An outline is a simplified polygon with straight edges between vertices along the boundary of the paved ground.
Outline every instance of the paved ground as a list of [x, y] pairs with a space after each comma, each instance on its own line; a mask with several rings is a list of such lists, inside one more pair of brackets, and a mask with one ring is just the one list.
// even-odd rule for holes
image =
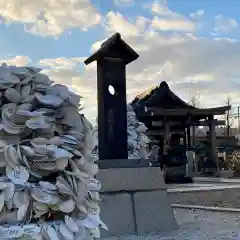
[[240, 208], [240, 184], [225, 184], [219, 183], [211, 184], [207, 183], [203, 184], [191, 184], [183, 186], [184, 185], [178, 185], [168, 186], [168, 193], [171, 204], [199, 205], [208, 206], [222, 207], [233, 208]]
[[[142, 236], [126, 236], [115, 238], [104, 238], [101, 240], [240, 240], [240, 214], [236, 212], [218, 212], [202, 210], [176, 209], [174, 211], [179, 227], [179, 231], [174, 231], [170, 233], [154, 234]], [[195, 188], [201, 189], [204, 191], [206, 187], [210, 189], [214, 192], [214, 190], [226, 186], [230, 189], [236, 188], [240, 189], [240, 180], [231, 182], [223, 180], [219, 182], [206, 183], [207, 179], [205, 183], [204, 181], [191, 184], [184, 184], [168, 185], [169, 193], [175, 190], [184, 188], [191, 192]], [[233, 207], [239, 207], [232, 203], [230, 206]], [[236, 201], [236, 194], [233, 198], [234, 201]], [[227, 194], [226, 198], [230, 198], [229, 194]], [[197, 195], [200, 195], [200, 192], [196, 192]], [[214, 206], [211, 203], [210, 206]]]
[[154, 234], [142, 236], [126, 236], [115, 238], [104, 238], [104, 240], [211, 240], [240, 240], [240, 218], [239, 213], [233, 213], [215, 212], [199, 210], [195, 210], [176, 209], [175, 214], [177, 221], [179, 225], [179, 230], [170, 233], [160, 234]]

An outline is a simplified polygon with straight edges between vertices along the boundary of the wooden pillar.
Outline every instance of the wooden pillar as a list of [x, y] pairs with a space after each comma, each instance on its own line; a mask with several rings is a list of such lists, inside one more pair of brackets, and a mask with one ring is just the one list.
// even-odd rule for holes
[[196, 126], [192, 126], [192, 147], [195, 148], [196, 144]]
[[[149, 167], [149, 162], [144, 159], [127, 159], [127, 148], [126, 103], [126, 83], [125, 66], [139, 57], [121, 38], [120, 34], [118, 33], [102, 44], [100, 49], [86, 60], [84, 64], [89, 64], [93, 61], [97, 61], [97, 69], [98, 111], [99, 162], [98, 163], [100, 170], [97, 176], [103, 186], [101, 190], [102, 201], [101, 204], [101, 219], [108, 225], [109, 230], [101, 233], [103, 238], [116, 237], [124, 235], [144, 235], [150, 232], [167, 232], [177, 229], [177, 225], [174, 214], [169, 201], [162, 173], [158, 167]], [[115, 91], [109, 91], [110, 85]], [[146, 216], [152, 216], [147, 219]]]
[[168, 144], [169, 146], [170, 131], [170, 126], [168, 121], [166, 120], [168, 119], [164, 119], [164, 143], [163, 150], [163, 154], [167, 154]]
[[191, 142], [191, 129], [190, 125], [191, 121], [191, 117], [189, 116], [187, 120], [187, 149], [190, 150], [192, 145]]
[[188, 125], [187, 130], [187, 146], [188, 150], [191, 149], [191, 139], [190, 128]]
[[100, 49], [88, 58], [85, 62], [86, 66], [94, 61], [97, 61], [97, 77], [98, 111], [98, 128], [99, 150], [99, 160], [108, 160], [115, 161], [115, 166], [118, 166], [117, 161], [120, 159], [128, 159], [127, 138], [126, 94], [126, 65], [137, 59], [138, 55], [133, 49], [122, 40], [120, 34], [116, 33], [102, 44]]
[[186, 128], [184, 128], [184, 132], [183, 141], [185, 149], [187, 148], [187, 141], [186, 132]]
[[212, 116], [210, 117], [209, 118], [209, 130], [210, 134], [209, 138], [210, 136], [211, 148], [211, 156], [212, 160], [216, 162], [217, 167], [217, 171], [219, 171], [219, 165], [217, 157], [216, 146], [216, 133], [214, 117]]
[[186, 152], [187, 162], [188, 160], [186, 167], [186, 176], [193, 177], [194, 163], [193, 153], [191, 147], [192, 149], [191, 128], [191, 118], [192, 117], [188, 116], [187, 123], [187, 147]]

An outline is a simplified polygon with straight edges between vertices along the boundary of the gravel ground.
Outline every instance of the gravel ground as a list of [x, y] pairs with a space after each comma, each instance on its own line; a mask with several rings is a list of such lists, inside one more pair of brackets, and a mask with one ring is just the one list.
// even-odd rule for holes
[[198, 210], [176, 209], [174, 210], [177, 221], [179, 225], [179, 230], [167, 233], [155, 234], [148, 235], [142, 236], [128, 236], [109, 238], [103, 238], [103, 240], [211, 240], [240, 240], [240, 217], [239, 213], [214, 212], [210, 211]]
[[199, 205], [208, 206], [222, 207], [231, 208], [240, 208], [240, 184], [202, 184], [200, 185], [196, 184], [193, 184], [184, 186], [178, 185], [168, 186], [167, 192], [168, 190], [169, 199], [171, 204]]

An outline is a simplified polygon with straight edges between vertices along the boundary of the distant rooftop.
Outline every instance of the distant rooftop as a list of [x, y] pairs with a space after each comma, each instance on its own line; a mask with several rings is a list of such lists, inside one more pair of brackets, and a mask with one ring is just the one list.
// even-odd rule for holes
[[134, 100], [132, 102], [133, 107], [137, 107], [139, 105], [144, 105], [149, 107], [168, 108], [173, 108], [171, 109], [178, 108], [182, 108], [186, 109], [190, 108], [194, 108], [194, 107], [190, 105], [177, 96], [176, 94], [171, 91], [168, 85], [164, 80], [159, 86], [152, 88], [151, 88], [136, 96]]

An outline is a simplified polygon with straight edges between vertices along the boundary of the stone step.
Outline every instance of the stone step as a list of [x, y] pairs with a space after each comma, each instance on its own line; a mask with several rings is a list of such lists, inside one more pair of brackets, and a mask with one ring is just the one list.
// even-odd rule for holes
[[208, 186], [197, 186], [189, 187], [171, 188], [167, 190], [171, 204], [195, 205], [212, 206], [217, 207], [236, 208], [240, 208], [240, 185], [235, 185], [230, 185]]

